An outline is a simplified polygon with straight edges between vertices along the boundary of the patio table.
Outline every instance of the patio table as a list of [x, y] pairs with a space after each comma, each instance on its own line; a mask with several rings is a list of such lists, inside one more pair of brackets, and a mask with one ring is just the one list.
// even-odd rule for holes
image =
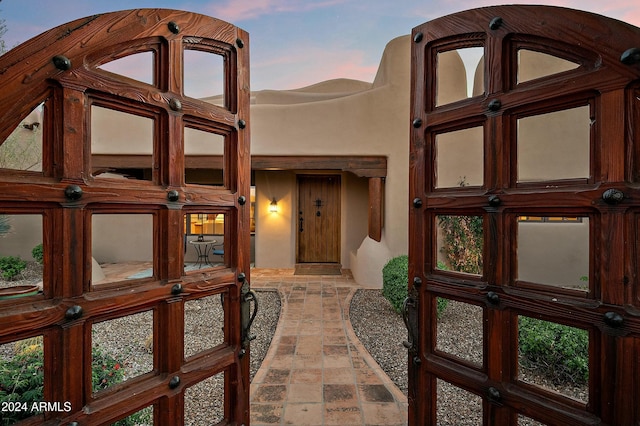
[[202, 267], [202, 264], [210, 266], [214, 266], [209, 260], [208, 254], [210, 246], [216, 244], [217, 240], [193, 240], [188, 243], [193, 245], [198, 257], [197, 256], [197, 261], [196, 265], [200, 268]]

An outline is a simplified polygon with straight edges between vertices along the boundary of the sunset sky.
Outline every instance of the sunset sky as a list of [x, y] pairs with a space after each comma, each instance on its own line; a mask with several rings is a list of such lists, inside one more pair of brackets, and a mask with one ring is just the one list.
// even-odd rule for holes
[[[103, 0], [0, 0], [0, 19], [4, 19], [7, 29], [4, 39], [8, 47], [12, 47], [54, 27], [76, 19], [94, 14], [133, 8], [165, 8], [185, 10], [210, 15], [237, 25], [250, 33], [252, 90], [271, 89], [292, 89], [334, 78], [351, 78], [372, 82], [386, 43], [397, 36], [409, 34], [412, 28], [429, 20], [467, 9], [498, 4], [531, 4], [533, 1], [463, 0], [260, 0], [111, 0], [107, 2]], [[618, 19], [640, 27], [640, 0], [555, 0], [536, 3], [581, 9]]]

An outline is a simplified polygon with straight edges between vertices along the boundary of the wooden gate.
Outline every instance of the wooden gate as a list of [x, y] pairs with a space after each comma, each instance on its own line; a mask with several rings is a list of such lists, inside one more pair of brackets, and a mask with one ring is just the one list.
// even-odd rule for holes
[[[42, 155], [26, 168], [9, 161], [0, 170], [0, 213], [11, 220], [12, 232], [24, 236], [16, 241], [42, 242], [42, 292], [0, 302], [0, 343], [3, 359], [18, 362], [26, 357], [43, 384], [14, 395], [16, 402], [30, 404], [5, 406], [14, 413], [21, 410], [26, 424], [109, 424], [129, 416], [137, 424], [249, 424], [248, 327], [255, 298], [249, 287], [249, 207], [250, 169], [249, 138], [249, 34], [217, 19], [191, 13], [158, 9], [142, 9], [92, 16], [57, 27], [0, 56], [0, 139], [11, 152], [24, 148], [24, 132], [40, 132], [35, 145]], [[185, 260], [188, 218], [215, 217], [224, 229], [224, 266], [196, 265]], [[185, 153], [191, 143], [224, 153], [222, 177], [215, 185], [197, 185], [185, 177]], [[184, 83], [201, 69], [211, 95], [224, 94], [214, 102], [204, 102]], [[146, 168], [128, 169], [119, 154], [133, 155], [147, 163]], [[2, 252], [18, 250], [3, 239]], [[101, 154], [101, 168], [92, 163]], [[209, 83], [218, 74], [219, 86]]]
[[[466, 11], [425, 23], [412, 31], [412, 116], [410, 175], [410, 291], [405, 307], [410, 357], [410, 424], [561, 425], [596, 424], [629, 425], [640, 423], [640, 299], [638, 241], [640, 229], [639, 155], [640, 141], [640, 29], [606, 17], [567, 9], [539, 6], [497, 6]], [[466, 84], [469, 74], [476, 84]]]
[[298, 248], [297, 263], [340, 263], [340, 186], [341, 180], [339, 175], [320, 176], [316, 175], [298, 176]]

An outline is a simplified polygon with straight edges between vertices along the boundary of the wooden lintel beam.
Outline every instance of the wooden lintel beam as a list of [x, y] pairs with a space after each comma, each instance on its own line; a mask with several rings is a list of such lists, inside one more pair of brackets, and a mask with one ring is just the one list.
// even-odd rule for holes
[[93, 169], [124, 168], [136, 168], [140, 169], [149, 168], [153, 166], [151, 155], [139, 154], [92, 154], [91, 165]]
[[[387, 158], [382, 156], [276, 156], [254, 155], [251, 159], [253, 170], [338, 170], [350, 172], [360, 177], [377, 178], [385, 178], [387, 173]], [[92, 154], [92, 169], [125, 168], [150, 168], [152, 164], [151, 155], [113, 154]], [[223, 159], [221, 155], [188, 155], [185, 160], [185, 168], [190, 169], [222, 169]]]
[[347, 171], [355, 174], [360, 177], [386, 177], [387, 169], [387, 158], [384, 156], [317, 156], [313, 155], [307, 156], [277, 156], [255, 155], [252, 158], [252, 169], [257, 170], [338, 170]]

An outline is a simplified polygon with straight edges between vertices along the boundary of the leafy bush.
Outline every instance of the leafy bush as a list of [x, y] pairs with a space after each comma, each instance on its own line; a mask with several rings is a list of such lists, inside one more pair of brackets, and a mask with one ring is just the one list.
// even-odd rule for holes
[[[382, 294], [391, 304], [393, 308], [396, 312], [401, 313], [403, 307], [404, 301], [408, 295], [408, 255], [402, 255], [391, 259], [387, 263], [383, 268], [383, 285]], [[438, 318], [447, 305], [448, 299], [437, 298], [437, 312]]]
[[43, 244], [41, 243], [37, 245], [32, 249], [32, 255], [35, 260], [40, 264], [43, 264]]
[[0, 269], [2, 277], [6, 280], [12, 280], [16, 276], [22, 272], [26, 267], [26, 262], [19, 257], [11, 256], [7, 256], [3, 257], [0, 257]]
[[[0, 359], [0, 405], [9, 402], [24, 404], [29, 407], [35, 402], [43, 401], [43, 359], [41, 339], [33, 338], [24, 341], [16, 346], [16, 355], [10, 360]], [[33, 413], [27, 409], [4, 412], [2, 417], [3, 425], [12, 424], [18, 420], [30, 417]]]
[[402, 311], [403, 303], [408, 295], [408, 255], [402, 255], [391, 259], [385, 265], [382, 270], [383, 276], [383, 285], [382, 294], [391, 304], [395, 311], [399, 313]]
[[564, 382], [572, 382], [583, 385], [588, 379], [588, 332], [585, 330], [528, 317], [520, 316], [518, 325], [519, 335], [519, 350], [523, 366], [542, 371], [557, 383]]
[[95, 392], [120, 382], [124, 381], [124, 370], [121, 363], [108, 353], [101, 350], [100, 347], [93, 347], [92, 352], [92, 383], [93, 391]]
[[[43, 384], [44, 380], [43, 353], [42, 337], [34, 337], [16, 343], [14, 356], [9, 359], [0, 359], [0, 405], [7, 402], [18, 402], [30, 408], [35, 401], [37, 403], [43, 401]], [[92, 350], [93, 359], [92, 364], [92, 375], [93, 391], [95, 392], [120, 382], [124, 380], [124, 370], [122, 364], [111, 355], [97, 347]], [[148, 423], [150, 416], [150, 410], [145, 409], [115, 423], [116, 426], [133, 426]], [[2, 413], [2, 425], [9, 425], [38, 413], [27, 410]]]

